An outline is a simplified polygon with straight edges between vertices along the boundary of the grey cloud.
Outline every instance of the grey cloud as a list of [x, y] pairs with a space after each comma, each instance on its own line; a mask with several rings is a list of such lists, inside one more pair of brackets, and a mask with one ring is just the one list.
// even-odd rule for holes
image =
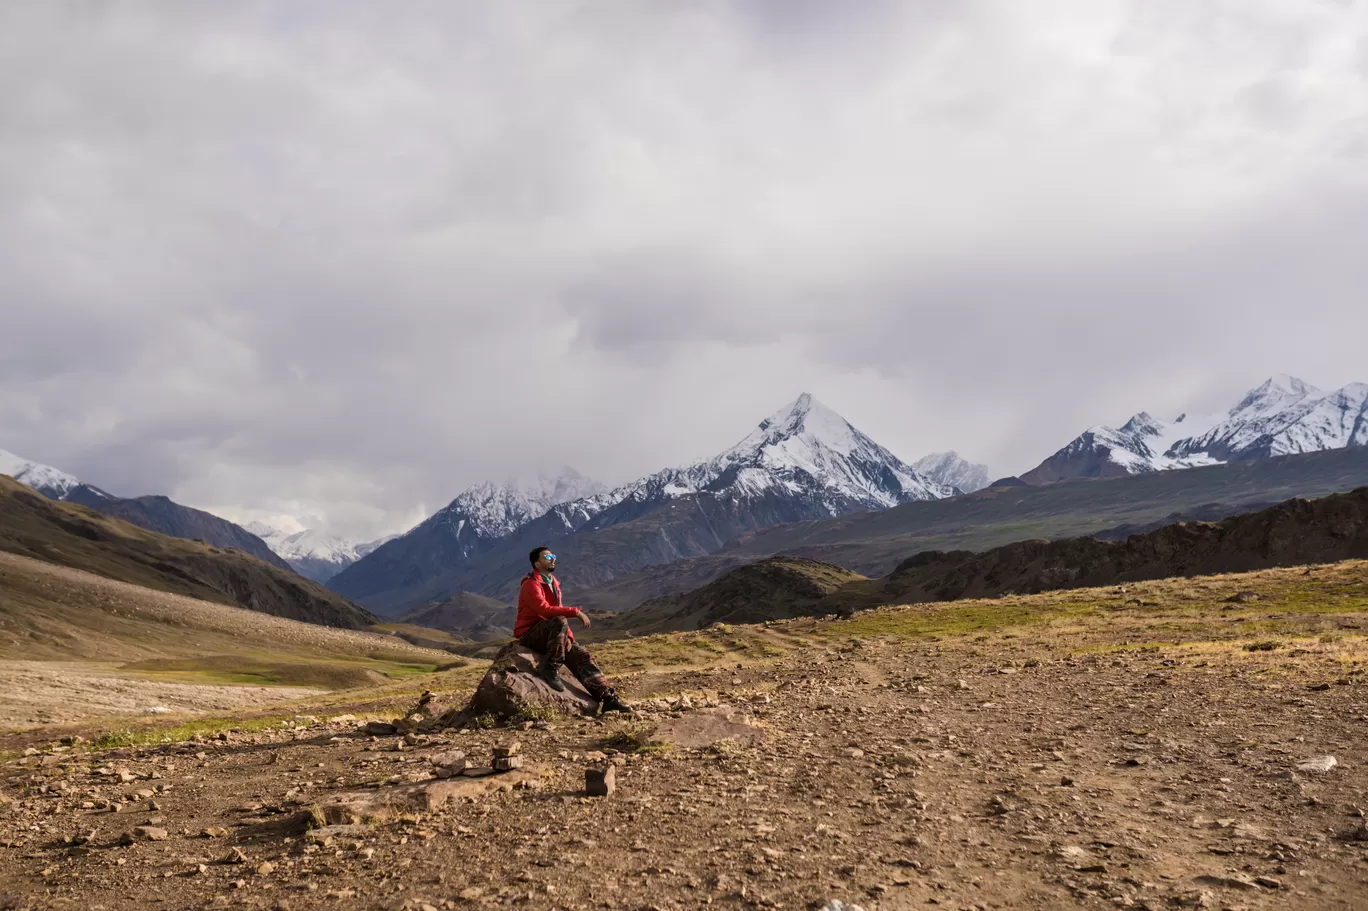
[[1020, 471], [1087, 425], [1138, 411], [1221, 404], [1267, 373], [1287, 369], [1324, 384], [1361, 379], [1364, 275], [1357, 262], [1368, 115], [1363, 5], [1171, 0], [1036, 8], [1002, 0], [834, 3], [712, 0], [696, 4], [464, 3], [5, 4], [0, 14], [0, 264], [0, 446], [53, 463], [121, 493], [163, 492], [243, 517], [278, 512], [317, 516], [349, 535], [396, 530], [473, 482], [565, 463], [615, 482], [729, 446], [763, 415], [808, 388], [905, 458], [948, 447]]

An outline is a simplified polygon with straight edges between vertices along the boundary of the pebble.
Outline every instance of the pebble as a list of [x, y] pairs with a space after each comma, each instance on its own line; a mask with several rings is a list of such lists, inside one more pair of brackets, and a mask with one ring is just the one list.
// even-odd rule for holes
[[1337, 759], [1333, 756], [1327, 755], [1306, 760], [1297, 764], [1296, 770], [1307, 773], [1327, 773], [1338, 765]]

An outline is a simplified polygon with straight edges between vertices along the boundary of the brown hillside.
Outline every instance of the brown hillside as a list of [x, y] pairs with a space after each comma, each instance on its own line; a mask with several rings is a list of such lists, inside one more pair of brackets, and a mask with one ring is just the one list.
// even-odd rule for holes
[[465, 639], [482, 642], [511, 637], [516, 613], [515, 608], [492, 598], [468, 592], [460, 592], [443, 601], [425, 605], [401, 618], [399, 623], [452, 633]]
[[[890, 604], [911, 604], [1113, 585], [1124, 582], [1205, 575], [1368, 558], [1368, 487], [1316, 500], [1293, 499], [1261, 511], [1214, 522], [1181, 522], [1119, 541], [1078, 538], [1059, 541], [1027, 540], [980, 553], [929, 551], [907, 558], [888, 576], [870, 580], [821, 562], [795, 557], [775, 558], [738, 569], [693, 592], [650, 601], [602, 625], [605, 632], [699, 629], [717, 621], [742, 622], [831, 614], [849, 615], [852, 611]], [[826, 580], [844, 572], [849, 577], [820, 591], [795, 585], [790, 567], [826, 566]]]
[[1327, 563], [1368, 557], [1368, 486], [1351, 492], [1314, 500], [1293, 499], [1264, 510], [1211, 523], [1183, 522], [1114, 542], [1084, 537], [1061, 541], [1023, 541], [978, 554], [967, 552], [927, 552], [911, 557], [882, 579], [847, 587], [828, 601], [828, 608], [845, 610], [895, 603], [903, 604], [1108, 585], [1133, 581], [1250, 571], [1281, 566]]
[[229, 604], [277, 616], [335, 627], [363, 629], [377, 621], [372, 615], [320, 585], [233, 549], [219, 549], [192, 541], [157, 534], [78, 505], [52, 501], [8, 477], [0, 476], [0, 549], [160, 591]]
[[868, 580], [840, 567], [807, 558], [780, 556], [739, 568], [695, 592], [656, 599], [624, 614], [603, 618], [591, 629], [605, 633], [622, 629], [638, 632], [702, 629], [718, 622], [751, 623], [805, 616], [826, 612], [815, 607], [846, 585]]

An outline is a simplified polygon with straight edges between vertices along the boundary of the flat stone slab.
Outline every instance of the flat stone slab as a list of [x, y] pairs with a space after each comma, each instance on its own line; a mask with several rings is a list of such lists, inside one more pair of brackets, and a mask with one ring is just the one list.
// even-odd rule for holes
[[437, 779], [410, 784], [338, 793], [317, 806], [327, 826], [337, 826], [384, 822], [406, 812], [432, 812], [452, 799], [475, 798], [540, 779], [544, 770], [541, 765], [531, 765], [510, 772], [478, 778], [461, 777]]
[[751, 723], [747, 715], [722, 710], [689, 713], [679, 718], [671, 718], [661, 723], [654, 732], [653, 738], [669, 742], [686, 749], [699, 749], [711, 747], [722, 741], [732, 741], [744, 746], [752, 746], [765, 739], [763, 729]]

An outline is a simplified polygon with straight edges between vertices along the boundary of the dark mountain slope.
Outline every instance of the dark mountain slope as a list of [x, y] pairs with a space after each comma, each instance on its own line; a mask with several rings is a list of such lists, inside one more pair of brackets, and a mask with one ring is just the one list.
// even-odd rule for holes
[[0, 549], [162, 591], [230, 604], [282, 617], [336, 627], [363, 629], [377, 621], [373, 616], [320, 585], [250, 555], [151, 532], [121, 520], [78, 505], [52, 501], [8, 477], [0, 476]]
[[511, 637], [516, 615], [514, 607], [491, 598], [468, 592], [461, 592], [441, 602], [425, 605], [400, 618], [399, 623], [449, 632], [464, 638], [480, 642]]
[[820, 606], [830, 596], [851, 584], [867, 579], [840, 567], [800, 557], [775, 557], [734, 570], [695, 592], [667, 597], [649, 602], [628, 613], [608, 616], [600, 620], [590, 630], [596, 635], [612, 635], [615, 631], [630, 630], [634, 633], [705, 628], [716, 622], [747, 623], [824, 613]]
[[985, 550], [1023, 540], [1117, 535], [1118, 530], [1147, 530], [1188, 519], [1216, 520], [1295, 497], [1320, 497], [1368, 485], [1368, 449], [1359, 447], [1177, 471], [1156, 472], [1103, 481], [1084, 481], [1043, 486], [994, 486], [950, 500], [916, 503], [822, 521], [785, 524], [739, 537], [718, 553], [619, 577], [593, 591], [567, 590], [569, 600], [595, 610], [627, 610], [650, 599], [699, 588], [740, 564], [777, 554], [799, 555], [843, 566], [872, 577], [885, 575], [910, 555], [929, 550]]
[[[825, 591], [793, 585], [785, 571], [797, 558], [775, 558], [733, 571], [695, 592], [652, 601], [615, 618], [607, 628], [634, 632], [697, 628], [723, 619], [750, 622], [802, 615], [842, 614], [883, 605], [933, 602], [1113, 585], [1124, 582], [1225, 573], [1368, 558], [1368, 487], [1316, 500], [1293, 499], [1264, 510], [1211, 523], [1180, 523], [1115, 542], [1086, 537], [1056, 541], [1023, 541], [979, 553], [965, 551], [921, 553], [906, 560], [885, 577], [872, 580], [857, 578], [838, 582]], [[822, 567], [828, 578], [837, 579], [838, 567], [802, 560], [801, 567]]]
[[292, 568], [260, 538], [240, 526], [212, 514], [179, 504], [164, 496], [145, 496], [133, 498], [119, 498], [87, 493], [88, 489], [76, 488], [64, 499], [118, 518], [144, 529], [173, 537], [202, 541], [218, 548], [235, 548], [284, 570], [293, 572]]

